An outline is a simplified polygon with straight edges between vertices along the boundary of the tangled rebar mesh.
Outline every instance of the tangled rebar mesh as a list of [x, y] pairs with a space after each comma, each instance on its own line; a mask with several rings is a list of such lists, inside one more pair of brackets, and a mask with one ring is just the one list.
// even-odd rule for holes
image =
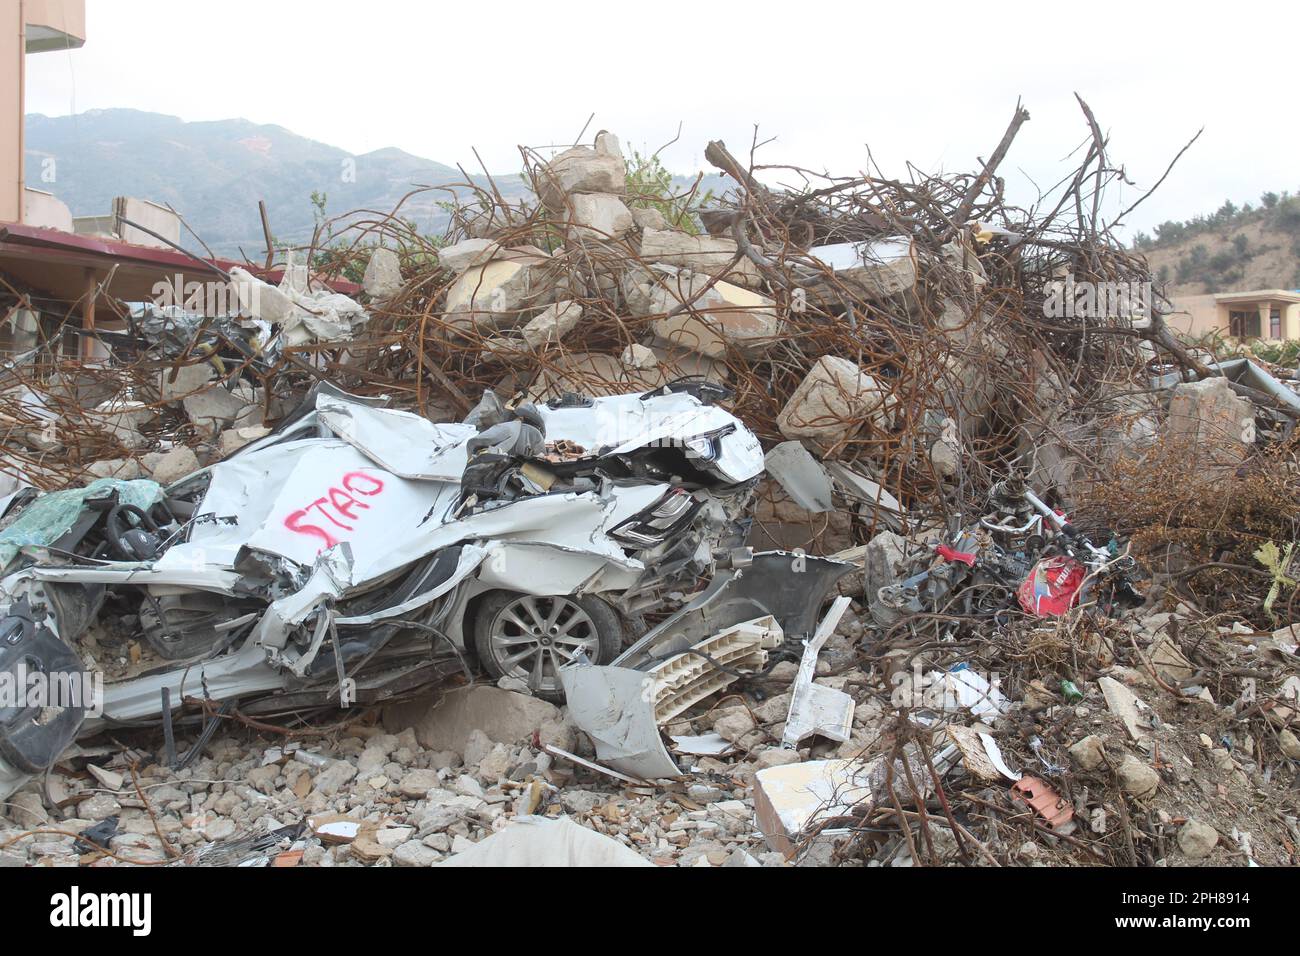
[[[1107, 222], [1106, 187], [1124, 180], [1090, 111], [1080, 100], [1090, 134], [1077, 167], [1026, 210], [1008, 203], [997, 169], [1028, 114], [1018, 106], [1002, 140], [978, 172], [937, 176], [909, 167], [906, 180], [871, 174], [836, 176], [799, 167], [757, 165], [757, 144], [744, 164], [720, 142], [710, 143], [705, 155], [735, 186], [701, 207], [697, 183], [676, 195], [635, 183], [617, 197], [631, 211], [669, 209], [675, 224], [701, 226], [727, 250], [705, 272], [672, 274], [643, 252], [644, 222], [615, 234], [577, 222], [576, 201], [538, 150], [520, 148], [529, 197], [508, 201], [491, 177], [411, 192], [392, 211], [356, 210], [320, 223], [305, 253], [315, 282], [360, 278], [377, 247], [393, 250], [401, 267], [401, 291], [368, 301], [369, 321], [353, 339], [296, 345], [257, 339], [211, 317], [161, 338], [139, 334], [131, 308], [108, 299], [127, 332], [102, 362], [61, 357], [61, 333], [41, 343], [30, 360], [11, 367], [0, 407], [9, 459], [39, 487], [53, 488], [84, 477], [91, 462], [137, 458], [166, 441], [194, 446], [202, 459], [218, 453], [219, 429], [194, 421], [179, 408], [174, 379], [184, 366], [211, 366], [210, 388], [237, 389], [262, 412], [249, 421], [272, 423], [317, 379], [365, 394], [388, 393], [398, 405], [441, 420], [463, 417], [487, 388], [509, 398], [646, 390], [686, 377], [718, 378], [735, 392], [728, 405], [769, 445], [785, 439], [778, 419], [817, 361], [827, 356], [850, 361], [874, 385], [876, 399], [821, 410], [811, 423], [831, 437], [813, 443], [822, 455], [876, 481], [904, 505], [911, 528], [975, 511], [998, 476], [1020, 468], [1047, 499], [1074, 501], [1093, 483], [1105, 480], [1152, 410], [1148, 366], [1164, 360], [1202, 375], [1207, 371], [1166, 329], [1154, 293], [1126, 311], [1058, 317], [1048, 305], [1063, 281], [1150, 290], [1153, 282], [1143, 258], [1127, 251], [1111, 232], [1129, 209]], [[502, 254], [529, 258], [529, 291], [504, 312], [481, 305], [449, 314], [447, 293], [464, 277], [444, 264], [439, 251], [469, 238], [490, 240]], [[833, 268], [809, 250], [840, 242], [868, 249], [880, 241], [900, 244], [905, 256], [883, 280]], [[755, 308], [705, 299], [723, 283], [751, 290], [777, 320], [765, 336], [739, 339], [714, 330]], [[558, 300], [582, 309], [577, 328], [539, 341], [522, 338], [518, 327]], [[442, 236], [428, 236], [402, 214], [413, 196], [433, 190], [445, 193], [449, 224]], [[861, 510], [855, 537], [865, 542], [879, 524], [870, 506]], [[632, 346], [655, 346], [652, 361], [629, 361]], [[665, 319], [682, 319], [665, 342]], [[936, 463], [945, 448], [957, 464]]]
[[[558, 187], [552, 157], [520, 149], [529, 198], [508, 200], [490, 177], [443, 186], [450, 223], [442, 236], [428, 236], [403, 214], [414, 191], [391, 211], [356, 210], [321, 223], [305, 254], [315, 281], [361, 280], [377, 248], [392, 250], [400, 266], [400, 289], [366, 299], [369, 321], [352, 339], [297, 345], [254, 337], [213, 315], [162, 338], [141, 331], [135, 309], [111, 302], [125, 333], [97, 363], [63, 356], [61, 332], [9, 367], [0, 413], [8, 461], [45, 489], [82, 479], [92, 462], [139, 459], [166, 443], [188, 445], [208, 460], [221, 454], [221, 430], [193, 417], [180, 402], [211, 389], [239, 391], [259, 422], [274, 423], [318, 379], [443, 420], [462, 418], [489, 388], [506, 400], [641, 391], [693, 376], [719, 380], [734, 392], [725, 402], [769, 447], [785, 439], [780, 417], [819, 360], [845, 359], [875, 384], [872, 402], [841, 393], [846, 414], [825, 408], [812, 423], [831, 437], [811, 443], [821, 456], [877, 483], [901, 502], [900, 531], [958, 528], [980, 514], [995, 482], [1020, 470], [1046, 500], [1083, 505], [1072, 517], [1132, 537], [1138, 552], [1161, 558], [1171, 590], [1209, 612], [1191, 655], [1200, 669], [1193, 679], [1229, 701], [1249, 678], [1272, 694], [1286, 671], [1246, 672], [1213, 629], [1236, 615], [1263, 627], [1293, 619], [1294, 586], [1266, 614], [1261, 603], [1274, 577], [1251, 553], [1269, 541], [1296, 540], [1295, 469], [1290, 444], [1248, 466], [1232, 497], [1216, 498], [1186, 476], [1198, 467], [1194, 453], [1173, 456], [1154, 438], [1162, 411], [1151, 373], [1175, 366], [1195, 378], [1211, 374], [1201, 357], [1169, 333], [1147, 263], [1116, 240], [1114, 229], [1146, 196], [1108, 219], [1107, 188], [1126, 180], [1090, 110], [1080, 101], [1088, 132], [1077, 165], [1028, 209], [1008, 203], [998, 169], [1027, 114], [1019, 107], [1000, 142], [978, 171], [939, 176], [909, 167], [906, 179], [758, 164], [756, 143], [744, 163], [716, 141], [705, 156], [734, 186], [704, 206], [696, 185], [671, 195], [655, 187], [623, 188], [616, 198], [632, 212], [657, 212], [614, 234], [583, 223], [575, 196]], [[1157, 858], [1163, 830], [1154, 820], [1132, 821], [1093, 836], [1060, 836], [1031, 811], [1007, 811], [1004, 787], [953, 786], [943, 773], [946, 721], [923, 727], [900, 711], [865, 756], [880, 760], [871, 797], [824, 824], [849, 831], [842, 855], [878, 856], [881, 845], [921, 862], [935, 857], [935, 824], [949, 831], [966, 862], [1014, 863], [1015, 840], [1049, 832], [1080, 860], [1134, 863]], [[1051, 622], [959, 610], [955, 599], [877, 633], [849, 666], [882, 678], [919, 662], [941, 673], [959, 662], [1008, 677], [1007, 689], [1019, 695], [1033, 681], [1091, 680], [1116, 662], [1155, 672], [1127, 626], [1077, 609]], [[448, 308], [449, 292], [475, 269], [449, 268], [442, 252], [473, 238], [529, 261], [529, 287], [508, 310]], [[708, 268], [688, 278], [662, 269], [642, 245], [646, 232], [684, 226], [718, 240]], [[1050, 306], [1064, 282], [1149, 290], [1137, 309], [1064, 315]], [[886, 243], [906, 249], [884, 281], [863, 281], [860, 270], [837, 269], [814, 251], [828, 245]], [[777, 332], [743, 339], [711, 334], [731, 316], [743, 321], [751, 307], [701, 302], [722, 282], [759, 294]], [[1051, 724], [1026, 723], [1001, 739], [1007, 759], [1027, 768], [1043, 758], [1027, 742], [1037, 736], [1060, 757], [1071, 737], [1069, 708]], [[520, 328], [556, 302], [573, 302], [583, 318], [567, 332], [529, 340]], [[857, 541], [866, 541], [885, 523], [876, 500], [839, 487]], [[1256, 737], [1272, 732], [1262, 710], [1241, 717]], [[30, 306], [35, 292], [4, 283], [17, 306]], [[855, 688], [860, 703], [882, 695], [876, 680]], [[690, 318], [665, 340], [665, 321]], [[833, 519], [815, 514], [810, 539]], [[769, 485], [758, 498], [769, 505], [780, 492]], [[945, 468], [942, 445], [949, 445], [957, 464]], [[653, 350], [652, 359], [637, 361], [634, 347]]]
[[[871, 176], [833, 177], [794, 167], [742, 165], [718, 142], [705, 155], [737, 185], [700, 216], [712, 235], [734, 240], [735, 255], [700, 288], [662, 277], [640, 253], [638, 230], [617, 238], [576, 227], [571, 196], [554, 209], [541, 202], [510, 205], [493, 189], [461, 184], [475, 199], [453, 205], [451, 227], [439, 243], [430, 242], [395, 215], [348, 221], [349, 245], [331, 247], [325, 259], [335, 271], [356, 270], [375, 243], [397, 249], [407, 278], [402, 293], [372, 308], [369, 343], [351, 346], [349, 367], [331, 364], [328, 372], [358, 386], [398, 387], [423, 414], [463, 414], [486, 387], [517, 395], [564, 389], [601, 393], [647, 388], [703, 371], [733, 387], [732, 409], [769, 444], [783, 439], [777, 418], [814, 363], [824, 355], [849, 359], [886, 392], [880, 406], [849, 418], [824, 415], [814, 423], [846, 436], [821, 450], [879, 480], [917, 516], [967, 511], [982, 500], [993, 480], [1013, 465], [1034, 469], [1039, 482], [1061, 495], [1075, 482], [1103, 477], [1121, 429], [1115, 421], [1140, 416], [1145, 368], [1154, 355], [1144, 342], [1172, 343], [1174, 359], [1192, 361], [1155, 318], [1136, 327], [1130, 315], [1050, 319], [1044, 304], [1064, 274], [1078, 281], [1150, 288], [1146, 263], [1123, 248], [1100, 218], [1104, 189], [1124, 174], [1107, 160], [1105, 139], [1095, 130], [1080, 166], [1032, 210], [1009, 206], [994, 170], [1026, 114], [1020, 109], [993, 157], [979, 174], [932, 177], [913, 169], [907, 181]], [[502, 346], [499, 316], [483, 328], [441, 311], [454, 275], [438, 266], [437, 246], [486, 237], [507, 249], [537, 249], [547, 257], [536, 283], [540, 299], [520, 307], [519, 321], [556, 298], [581, 306], [584, 320], [572, 334], [539, 348]], [[621, 359], [628, 346], [653, 341], [655, 323], [676, 314], [696, 317], [702, 292], [723, 280], [749, 286], [770, 298], [780, 318], [780, 334], [702, 358], [684, 334], [652, 370], [630, 366]], [[911, 281], [884, 295], [831, 269], [808, 250], [833, 242], [870, 243], [899, 237], [907, 240]], [[669, 295], [670, 309], [651, 313], [630, 307], [627, 276], [648, 277]], [[947, 427], [958, 435], [964, 464], [957, 479], [936, 472], [929, 451]], [[548, 164], [533, 151], [522, 151], [534, 196], [547, 189]], [[787, 182], [785, 188], [768, 188], [759, 180]]]

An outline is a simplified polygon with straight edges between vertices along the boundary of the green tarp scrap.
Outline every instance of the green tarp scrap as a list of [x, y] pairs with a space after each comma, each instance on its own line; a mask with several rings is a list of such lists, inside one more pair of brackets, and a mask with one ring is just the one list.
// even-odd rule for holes
[[161, 500], [163, 493], [162, 486], [151, 480], [126, 480], [102, 478], [83, 488], [52, 492], [43, 495], [26, 507], [15, 521], [0, 533], [0, 568], [6, 568], [24, 546], [50, 546], [70, 530], [82, 513], [85, 499], [106, 496], [116, 489], [120, 504], [132, 505], [146, 511]]

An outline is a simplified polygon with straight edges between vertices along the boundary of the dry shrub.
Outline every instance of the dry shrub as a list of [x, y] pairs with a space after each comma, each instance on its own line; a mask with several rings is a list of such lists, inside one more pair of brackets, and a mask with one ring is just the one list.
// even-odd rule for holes
[[[1090, 522], [1103, 522], [1132, 543], [1132, 553], [1153, 573], [1168, 573], [1180, 592], [1192, 598], [1205, 612], [1229, 612], [1265, 629], [1300, 619], [1300, 604], [1293, 585], [1283, 583], [1270, 617], [1263, 606], [1274, 579], [1255, 553], [1271, 542], [1281, 553], [1300, 536], [1300, 478], [1294, 441], [1255, 453], [1236, 469], [1207, 467], [1205, 453], [1158, 442], [1140, 459], [1117, 462], [1110, 480], [1092, 489], [1081, 510]], [[1300, 548], [1298, 544], [1292, 557], [1293, 575], [1300, 570]]]

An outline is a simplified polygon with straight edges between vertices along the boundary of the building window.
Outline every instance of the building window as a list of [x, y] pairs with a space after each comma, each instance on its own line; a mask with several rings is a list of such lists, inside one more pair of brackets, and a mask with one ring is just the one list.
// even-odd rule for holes
[[1229, 333], [1231, 337], [1244, 339], [1249, 338], [1259, 338], [1261, 334], [1261, 323], [1258, 309], [1249, 311], [1229, 310]]
[[1282, 338], [1281, 310], [1277, 308], [1270, 310], [1269, 329], [1269, 338], [1277, 340]]

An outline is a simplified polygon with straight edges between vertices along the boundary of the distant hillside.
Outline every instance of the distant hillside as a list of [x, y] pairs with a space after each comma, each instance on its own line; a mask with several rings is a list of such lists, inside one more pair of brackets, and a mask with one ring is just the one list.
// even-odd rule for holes
[[[276, 242], [302, 243], [310, 239], [315, 221], [314, 192], [325, 195], [327, 216], [362, 209], [388, 212], [417, 185], [436, 186], [465, 181], [457, 168], [389, 147], [355, 157], [339, 148], [301, 137], [280, 126], [258, 125], [242, 119], [189, 123], [175, 117], [127, 109], [112, 109], [54, 118], [38, 115], [27, 116], [27, 173], [29, 185], [55, 193], [78, 216], [109, 214], [114, 196], [129, 195], [172, 205], [215, 252], [237, 256], [241, 247], [253, 259], [265, 248], [257, 201], [265, 200]], [[445, 228], [446, 215], [436, 204], [451, 198], [448, 192], [435, 190], [420, 195], [403, 207], [403, 217], [415, 221], [421, 230], [436, 235]], [[493, 177], [507, 199], [522, 196], [526, 191], [517, 171]], [[41, 179], [49, 158], [55, 159], [53, 184]], [[719, 188], [718, 176], [710, 176], [701, 188]]]
[[1247, 203], [1239, 208], [1229, 201], [1213, 214], [1195, 217], [1185, 222], [1170, 221], [1156, 228], [1154, 236], [1139, 235], [1134, 246], [1146, 256], [1157, 279], [1168, 283], [1168, 293], [1174, 295], [1271, 288], [1300, 288], [1300, 196], [1267, 192], [1257, 205]]
[[[107, 214], [116, 195], [130, 195], [173, 205], [213, 249], [233, 254], [240, 245], [253, 256], [264, 246], [258, 208], [258, 199], [265, 200], [276, 240], [304, 241], [310, 238], [314, 223], [313, 191], [325, 194], [331, 215], [356, 208], [388, 210], [415, 184], [436, 185], [464, 180], [457, 169], [390, 148], [354, 157], [338, 148], [301, 137], [279, 126], [257, 125], [245, 120], [186, 123], [176, 117], [117, 108], [58, 118], [27, 116], [27, 174], [30, 185], [52, 191], [79, 215]], [[429, 193], [409, 209], [408, 216], [427, 228], [439, 225], [445, 218], [435, 205], [438, 198]], [[46, 183], [40, 178], [47, 158], [55, 158], [55, 183]]]

